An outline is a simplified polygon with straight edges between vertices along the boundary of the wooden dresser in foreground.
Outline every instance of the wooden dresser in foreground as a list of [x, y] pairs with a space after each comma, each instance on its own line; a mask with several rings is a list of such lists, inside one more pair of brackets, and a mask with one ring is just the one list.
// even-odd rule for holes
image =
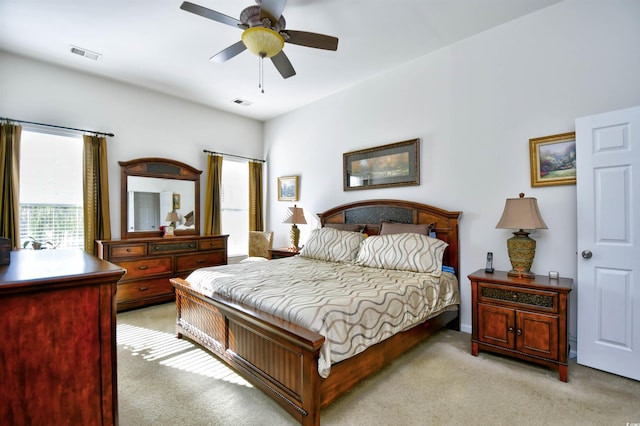
[[566, 382], [568, 378], [567, 360], [568, 356], [568, 324], [569, 294], [574, 280], [567, 278], [550, 279], [548, 276], [536, 275], [534, 279], [523, 279], [508, 276], [506, 272], [498, 271], [487, 273], [481, 269], [468, 276], [471, 283], [472, 297], [472, 354], [477, 355], [479, 350], [485, 350], [548, 366], [559, 371], [560, 380]]
[[176, 277], [184, 278], [191, 272], [197, 268], [227, 264], [227, 235], [205, 236], [194, 236], [161, 237], [117, 240], [100, 240], [96, 242], [98, 257], [118, 265], [126, 270], [126, 274], [118, 284], [117, 297], [117, 309], [120, 311], [173, 300], [175, 296], [169, 279]]
[[10, 264], [0, 266], [0, 329], [2, 333], [0, 348], [0, 421], [15, 425], [117, 425], [116, 319], [115, 302], [116, 283], [125, 272], [121, 268], [78, 250], [23, 250], [11, 252]]

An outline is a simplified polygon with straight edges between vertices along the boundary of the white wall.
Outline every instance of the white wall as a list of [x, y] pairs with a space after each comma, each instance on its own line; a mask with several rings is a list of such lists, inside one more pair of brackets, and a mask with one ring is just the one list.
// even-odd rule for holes
[[[319, 212], [340, 204], [362, 199], [379, 198], [407, 199], [463, 212], [460, 224], [462, 311], [462, 329], [470, 332], [471, 316], [468, 274], [484, 266], [487, 251], [494, 252], [494, 266], [501, 270], [511, 269], [505, 244], [512, 231], [495, 229], [507, 197], [516, 197], [520, 192], [536, 197], [548, 229], [536, 232], [537, 251], [532, 270], [541, 275], [553, 270], [573, 279], [576, 275], [576, 186], [531, 188], [528, 139], [573, 131], [576, 117], [640, 104], [640, 2], [633, 0], [567, 0], [561, 3], [461, 42], [289, 114], [270, 121], [265, 126], [265, 151], [269, 163], [268, 228], [275, 231], [275, 246], [287, 245], [288, 225], [279, 223], [290, 203], [278, 202], [275, 184], [278, 175], [300, 175], [300, 198], [297, 204], [305, 209], [308, 223]], [[342, 153], [417, 137], [421, 139], [421, 186], [344, 192], [342, 188]], [[572, 297], [570, 332], [573, 341], [576, 335], [576, 284]], [[302, 243], [314, 225], [302, 226]]]
[[120, 167], [117, 161], [125, 161], [143, 157], [161, 157], [173, 159], [186, 163], [203, 171], [201, 178], [201, 206], [204, 207], [204, 199], [207, 158], [202, 149], [212, 150], [255, 158], [262, 158], [262, 122], [238, 116], [147, 90], [17, 56], [0, 51], [0, 116], [29, 121], [114, 133], [116, 137], [108, 138], [109, 176], [112, 237], [120, 237]]

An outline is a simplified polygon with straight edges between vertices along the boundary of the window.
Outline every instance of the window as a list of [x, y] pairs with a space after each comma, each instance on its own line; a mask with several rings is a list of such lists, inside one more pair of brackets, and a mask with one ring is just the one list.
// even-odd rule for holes
[[248, 180], [248, 166], [246, 161], [242, 161], [223, 159], [222, 175], [221, 211], [222, 233], [229, 235], [228, 242], [228, 256], [246, 255], [248, 252], [248, 238], [249, 228], [248, 209], [249, 205]]
[[82, 164], [83, 145], [81, 136], [57, 135], [22, 130], [20, 152], [20, 234], [21, 246], [32, 239], [45, 244], [43, 248], [84, 248], [83, 195], [83, 168]]

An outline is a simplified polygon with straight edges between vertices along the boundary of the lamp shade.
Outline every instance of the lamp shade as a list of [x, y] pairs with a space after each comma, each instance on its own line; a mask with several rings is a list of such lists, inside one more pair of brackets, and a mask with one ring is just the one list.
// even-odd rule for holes
[[284, 40], [282, 36], [275, 31], [264, 27], [252, 27], [244, 31], [241, 38], [243, 43], [249, 51], [260, 57], [272, 57], [278, 54], [284, 47]]
[[294, 225], [299, 224], [305, 224], [307, 223], [305, 218], [303, 208], [298, 208], [295, 204], [294, 207], [289, 207], [287, 214], [284, 219], [282, 223], [290, 223]]
[[524, 197], [524, 193], [520, 193], [518, 198], [511, 198], [506, 200], [504, 211], [496, 227], [499, 229], [548, 229], [540, 214], [538, 207], [536, 198], [530, 197]]
[[180, 220], [178, 214], [174, 211], [172, 211], [168, 213], [165, 219], [165, 221], [170, 222], [177, 222]]

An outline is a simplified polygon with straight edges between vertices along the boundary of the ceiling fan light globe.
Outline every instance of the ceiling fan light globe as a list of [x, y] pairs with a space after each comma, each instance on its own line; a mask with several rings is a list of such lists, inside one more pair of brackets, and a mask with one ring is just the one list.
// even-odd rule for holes
[[284, 40], [282, 36], [276, 32], [268, 28], [260, 27], [254, 27], [245, 30], [242, 35], [242, 41], [249, 51], [257, 56], [270, 58], [278, 54], [284, 48]]

